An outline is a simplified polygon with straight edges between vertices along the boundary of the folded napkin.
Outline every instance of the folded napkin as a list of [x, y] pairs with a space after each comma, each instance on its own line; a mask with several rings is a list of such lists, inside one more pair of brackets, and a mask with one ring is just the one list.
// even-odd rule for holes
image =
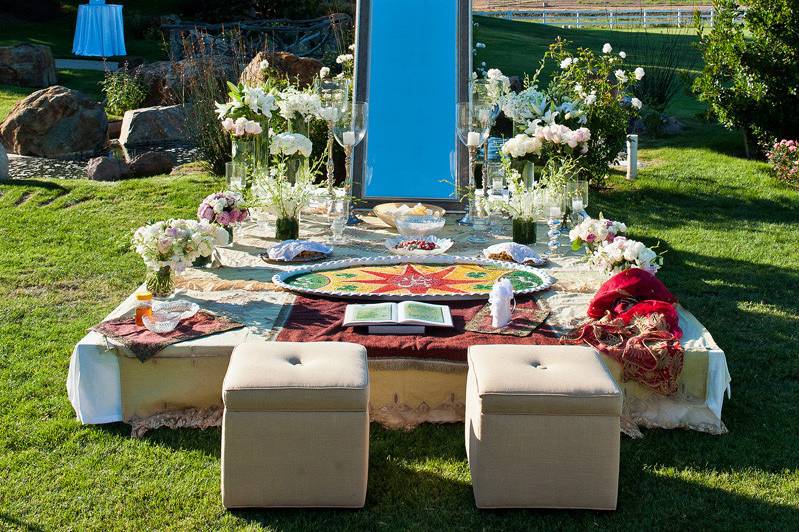
[[487, 247], [483, 251], [484, 256], [489, 258], [493, 255], [504, 253], [512, 257], [513, 261], [522, 264], [531, 263], [534, 265], [541, 265], [546, 261], [538, 253], [528, 246], [512, 242], [504, 242]]
[[270, 260], [276, 260], [289, 261], [293, 260], [301, 253], [305, 251], [312, 251], [322, 253], [326, 255], [332, 253], [333, 249], [325, 244], [311, 241], [299, 240], [286, 240], [269, 249], [267, 254]]
[[179, 342], [194, 339], [244, 327], [244, 325], [223, 316], [219, 316], [200, 310], [192, 317], [181, 321], [175, 330], [168, 333], [160, 334], [152, 332], [142, 326], [136, 325], [134, 317], [126, 317], [109, 320], [97, 325], [91, 329], [114, 340], [129, 349], [143, 363], [166, 347]]

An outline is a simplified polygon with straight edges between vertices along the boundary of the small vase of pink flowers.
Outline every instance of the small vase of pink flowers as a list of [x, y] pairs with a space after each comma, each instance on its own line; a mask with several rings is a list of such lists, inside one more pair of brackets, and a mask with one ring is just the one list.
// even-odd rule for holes
[[249, 211], [245, 205], [244, 198], [240, 193], [233, 191], [223, 191], [208, 195], [200, 204], [197, 211], [197, 216], [199, 220], [218, 225], [226, 229], [229, 235], [229, 241], [232, 246], [234, 238], [234, 227], [245, 221], [249, 218]]

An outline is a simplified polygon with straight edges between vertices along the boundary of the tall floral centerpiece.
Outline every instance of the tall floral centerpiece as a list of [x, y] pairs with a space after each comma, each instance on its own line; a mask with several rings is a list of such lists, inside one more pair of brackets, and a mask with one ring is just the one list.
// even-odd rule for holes
[[246, 208], [243, 196], [239, 192], [233, 191], [223, 191], [210, 194], [200, 203], [197, 212], [197, 216], [199, 220], [218, 225], [224, 228], [228, 233], [230, 242], [232, 242], [234, 236], [233, 232], [236, 225], [243, 222], [249, 218], [249, 210]]
[[[263, 176], [258, 183], [259, 194], [254, 201], [272, 212], [276, 217], [276, 226], [275, 239], [280, 240], [297, 239], [299, 235], [299, 220], [301, 210], [308, 205], [315, 195], [314, 179], [320, 163], [308, 164], [308, 159], [311, 155], [313, 146], [308, 138], [298, 133], [281, 133], [274, 136], [270, 150], [272, 155], [272, 165], [268, 176]], [[293, 173], [289, 169], [289, 162], [300, 157], [303, 161]]]
[[223, 104], [216, 103], [216, 111], [224, 129], [231, 135], [232, 143], [232, 161], [246, 164], [251, 176], [268, 165], [269, 123], [272, 117], [272, 112], [277, 109], [275, 102], [275, 96], [267, 92], [261, 87], [252, 87], [241, 84], [237, 85], [228, 82], [229, 92], [229, 101]]
[[201, 221], [178, 219], [165, 220], [138, 228], [134, 233], [132, 241], [134, 248], [144, 260], [147, 269], [146, 288], [157, 297], [168, 297], [174, 293], [175, 285], [175, 274], [183, 271], [200, 257], [210, 257], [215, 245], [227, 245], [228, 235], [224, 228]]
[[542, 216], [541, 190], [536, 182], [526, 182], [517, 170], [511, 168], [505, 158], [506, 173], [510, 195], [509, 201], [501, 204], [501, 208], [512, 218], [512, 238], [514, 242], [525, 245], [536, 243], [536, 222]]

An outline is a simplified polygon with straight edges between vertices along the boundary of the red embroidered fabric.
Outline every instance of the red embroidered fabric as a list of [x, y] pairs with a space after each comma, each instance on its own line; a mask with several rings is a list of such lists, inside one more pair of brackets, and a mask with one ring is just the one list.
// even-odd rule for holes
[[621, 364], [624, 381], [634, 380], [665, 396], [677, 392], [677, 381], [684, 365], [684, 350], [679, 342], [682, 332], [679, 326], [679, 317], [674, 306], [676, 299], [657, 278], [644, 270], [632, 269], [620, 273], [610, 279], [602, 286], [589, 306], [588, 314], [589, 320], [562, 339], [561, 343], [578, 344], [585, 343], [606, 354]]

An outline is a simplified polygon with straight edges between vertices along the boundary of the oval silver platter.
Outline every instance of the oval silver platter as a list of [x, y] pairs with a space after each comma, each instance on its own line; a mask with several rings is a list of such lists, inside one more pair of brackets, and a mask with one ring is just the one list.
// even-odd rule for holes
[[521, 264], [476, 257], [465, 257], [445, 255], [416, 257], [398, 256], [365, 257], [323, 262], [311, 265], [299, 266], [275, 274], [272, 279], [273, 284], [291, 292], [324, 296], [334, 298], [387, 301], [406, 300], [439, 301], [474, 300], [488, 298], [488, 291], [472, 292], [462, 291], [445, 294], [428, 294], [356, 293], [345, 291], [294, 285], [288, 282], [297, 276], [319, 272], [325, 272], [360, 266], [389, 266], [407, 264], [432, 265], [451, 265], [466, 264], [490, 266], [514, 272], [526, 272], [534, 275], [540, 279], [541, 283], [513, 291], [516, 296], [530, 294], [547, 289], [554, 284], [555, 279], [542, 270]]

